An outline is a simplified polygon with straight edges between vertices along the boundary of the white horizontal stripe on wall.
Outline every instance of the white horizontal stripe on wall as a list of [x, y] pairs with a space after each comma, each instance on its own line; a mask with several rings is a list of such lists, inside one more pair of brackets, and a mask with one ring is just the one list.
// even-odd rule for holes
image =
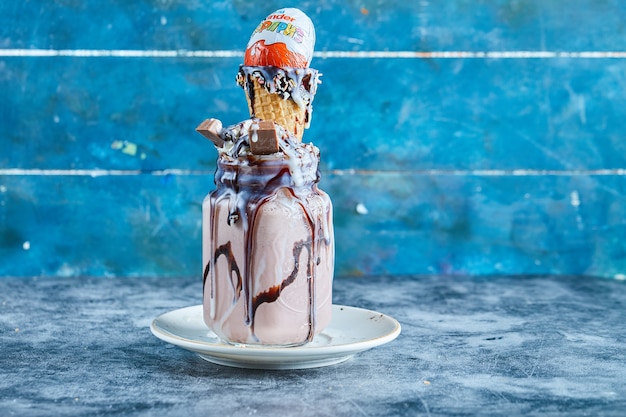
[[[565, 51], [460, 51], [433, 51], [429, 52], [413, 51], [319, 51], [314, 53], [315, 57], [323, 59], [331, 58], [340, 59], [373, 59], [377, 58], [394, 59], [456, 59], [460, 58], [473, 59], [622, 59], [626, 58], [626, 51], [583, 51], [579, 52]], [[103, 49], [0, 49], [0, 57], [82, 57], [86, 58], [109, 57], [134, 58], [225, 58], [242, 57], [244, 53], [238, 50], [200, 50], [196, 51], [182, 50], [135, 50], [115, 49], [111, 50]]]
[[[445, 176], [626, 176], [626, 169], [569, 170], [541, 170], [525, 169], [503, 170], [495, 169], [455, 170], [432, 169], [408, 171], [404, 170], [373, 170], [351, 169], [335, 169], [324, 171], [330, 175], [342, 176], [347, 175], [406, 175]], [[6, 168], [0, 170], [0, 176], [88, 176], [92, 177], [109, 176], [123, 176], [146, 175], [160, 176], [173, 175], [214, 175], [214, 170], [198, 170], [176, 169], [152, 170], [116, 170], [94, 169], [36, 169]]]

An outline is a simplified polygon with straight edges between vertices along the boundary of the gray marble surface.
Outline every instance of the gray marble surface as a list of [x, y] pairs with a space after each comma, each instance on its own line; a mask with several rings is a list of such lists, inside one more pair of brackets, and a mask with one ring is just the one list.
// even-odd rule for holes
[[400, 337], [391, 343], [360, 354], [343, 364], [315, 369], [291, 371], [254, 371], [223, 367], [206, 362], [194, 354], [156, 339], [148, 329], [153, 318], [170, 310], [200, 303], [201, 283], [196, 279], [83, 278], [27, 279], [0, 278], [0, 416], [120, 415], [125, 416], [314, 416], [367, 416], [564, 415], [622, 416], [626, 409], [626, 282], [577, 277], [404, 277], [346, 278], [336, 280], [334, 302], [377, 310], [397, 318], [404, 328]]

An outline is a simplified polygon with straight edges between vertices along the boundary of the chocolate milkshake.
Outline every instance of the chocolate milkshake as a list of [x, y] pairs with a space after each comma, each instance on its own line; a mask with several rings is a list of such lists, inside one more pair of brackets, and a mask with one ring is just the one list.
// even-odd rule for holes
[[[246, 92], [251, 118], [226, 128], [217, 119], [208, 119], [196, 129], [212, 141], [219, 152], [215, 180], [216, 189], [209, 194], [203, 203], [203, 235], [204, 321], [221, 339], [229, 343], [277, 346], [298, 346], [306, 343], [327, 326], [331, 319], [334, 248], [331, 200], [319, 187], [319, 151], [314, 145], [301, 142], [303, 129], [309, 126], [313, 100], [319, 80], [318, 72], [307, 67], [310, 59], [289, 62], [307, 66], [300, 68], [279, 65], [275, 53], [264, 55], [265, 47], [275, 51], [293, 51], [288, 41], [278, 46], [281, 36], [268, 41], [263, 32], [284, 33], [281, 37], [306, 33], [314, 38], [311, 21], [298, 9], [282, 9], [272, 14], [261, 23], [253, 35], [246, 56], [254, 56], [254, 63], [247, 57], [237, 76], [237, 82]], [[304, 30], [308, 20], [311, 30]], [[263, 55], [271, 58], [271, 62], [265, 61]]]

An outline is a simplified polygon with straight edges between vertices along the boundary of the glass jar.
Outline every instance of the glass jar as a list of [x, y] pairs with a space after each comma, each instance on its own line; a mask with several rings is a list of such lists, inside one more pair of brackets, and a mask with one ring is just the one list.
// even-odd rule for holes
[[203, 256], [204, 274], [203, 307], [204, 321], [223, 341], [233, 344], [248, 344], [278, 346], [298, 346], [311, 341], [313, 337], [328, 325], [331, 319], [334, 260], [334, 242], [332, 222], [332, 204], [327, 194], [319, 189], [318, 156], [313, 163], [298, 165], [283, 153], [264, 156], [251, 155], [234, 159], [221, 154], [215, 176], [216, 189], [207, 196], [203, 203]]

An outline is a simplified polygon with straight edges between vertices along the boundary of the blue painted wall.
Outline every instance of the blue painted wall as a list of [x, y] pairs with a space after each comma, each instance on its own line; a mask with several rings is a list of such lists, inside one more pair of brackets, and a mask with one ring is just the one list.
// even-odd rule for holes
[[[327, 0], [297, 3], [317, 24], [317, 55], [311, 64], [325, 75], [314, 104], [313, 124], [304, 137], [321, 147], [323, 186], [335, 203], [338, 274], [584, 274], [625, 278], [626, 265], [626, 4], [615, 0], [558, 1], [522, 0], [388, 1]], [[202, 119], [215, 116], [229, 125], [248, 117], [244, 94], [233, 81], [250, 33], [265, 15], [287, 3], [267, 0], [262, 8], [250, 1], [95, 1], [91, 0], [11, 1], [0, 2], [0, 276], [148, 276], [188, 276], [200, 274], [200, 203], [212, 188], [216, 154], [211, 144], [193, 131]], [[375, 52], [370, 56], [339, 57], [337, 52]], [[394, 58], [398, 51], [419, 53]]]

